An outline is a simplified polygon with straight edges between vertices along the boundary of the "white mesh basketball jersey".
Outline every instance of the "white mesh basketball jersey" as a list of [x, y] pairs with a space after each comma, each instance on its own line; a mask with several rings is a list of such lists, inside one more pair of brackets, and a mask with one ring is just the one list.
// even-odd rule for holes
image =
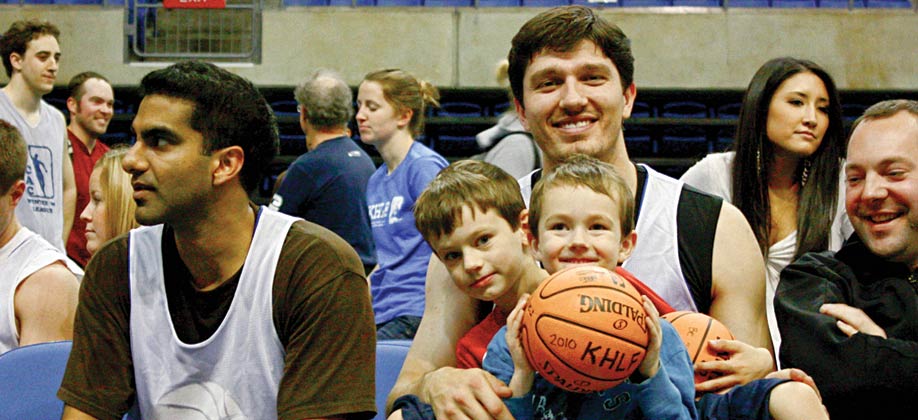
[[38, 235], [23, 226], [12, 239], [0, 249], [0, 354], [19, 346], [19, 334], [16, 324], [14, 301], [15, 292], [23, 280], [40, 269], [58, 261], [65, 262], [66, 256]]
[[630, 257], [624, 262], [623, 267], [660, 295], [668, 303], [677, 310], [698, 311], [683, 274], [679, 258], [677, 213], [683, 185], [681, 181], [665, 176], [645, 165], [641, 165], [647, 172], [643, 198], [638, 219], [635, 228], [637, 235], [636, 245]]
[[193, 413], [199, 418], [272, 419], [277, 417], [277, 395], [284, 365], [284, 351], [274, 326], [272, 289], [275, 270], [287, 232], [296, 219], [262, 207], [254, 236], [230, 307], [224, 319], [213, 335], [201, 343], [189, 344], [182, 342], [175, 332], [169, 312], [164, 284], [161, 246], [163, 229], [162, 225], [137, 229], [131, 232], [129, 260], [131, 300], [130, 335], [138, 402], [143, 418], [186, 418]]

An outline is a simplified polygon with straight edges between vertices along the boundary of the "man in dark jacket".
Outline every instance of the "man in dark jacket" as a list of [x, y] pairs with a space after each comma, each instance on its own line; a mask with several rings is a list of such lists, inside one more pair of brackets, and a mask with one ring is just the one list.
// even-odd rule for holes
[[846, 210], [856, 232], [840, 251], [807, 254], [783, 270], [775, 301], [776, 314], [783, 339], [780, 355], [783, 366], [801, 368], [814, 377], [833, 419], [912, 418], [918, 410], [918, 253], [918, 101], [894, 100], [879, 103], [871, 107], [855, 123], [848, 146], [846, 171]]

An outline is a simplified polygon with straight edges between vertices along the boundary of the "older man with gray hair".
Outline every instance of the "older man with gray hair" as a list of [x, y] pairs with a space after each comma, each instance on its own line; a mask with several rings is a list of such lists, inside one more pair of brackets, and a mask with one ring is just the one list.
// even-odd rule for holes
[[353, 115], [353, 98], [351, 89], [335, 72], [321, 69], [295, 88], [294, 93], [298, 106], [300, 125], [304, 133], [308, 151], [291, 164], [276, 191], [270, 207], [285, 213], [303, 218], [328, 228], [346, 240], [358, 253], [368, 274], [376, 264], [376, 258], [366, 201], [366, 185], [376, 167], [370, 158], [349, 136], [348, 123]]

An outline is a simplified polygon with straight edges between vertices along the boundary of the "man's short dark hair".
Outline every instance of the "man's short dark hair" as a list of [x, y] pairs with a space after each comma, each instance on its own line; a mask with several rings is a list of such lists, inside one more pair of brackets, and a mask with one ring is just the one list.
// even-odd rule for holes
[[902, 111], [909, 112], [914, 118], [918, 119], [918, 101], [903, 99], [892, 99], [879, 102], [871, 106], [859, 117], [855, 121], [852, 125], [850, 132], [851, 134], [862, 122], [873, 120], [887, 118], [892, 116]]
[[0, 39], [0, 52], [5, 70], [8, 77], [12, 76], [12, 67], [10, 59], [10, 54], [15, 53], [21, 55], [25, 54], [29, 42], [39, 37], [46, 35], [51, 35], [57, 40], [60, 35], [60, 31], [55, 25], [47, 21], [43, 21], [36, 19], [20, 20], [13, 23]]
[[197, 61], [184, 61], [150, 73], [141, 80], [140, 95], [160, 95], [189, 101], [195, 104], [189, 123], [190, 127], [203, 135], [205, 153], [232, 146], [240, 146], [244, 152], [244, 163], [240, 177], [243, 187], [248, 191], [254, 190], [268, 166], [278, 152], [279, 145], [277, 123], [272, 110], [263, 96], [251, 82], [213, 64]]
[[16, 181], [23, 179], [26, 170], [27, 160], [26, 144], [17, 128], [4, 120], [0, 119], [0, 194], [5, 194]]
[[353, 94], [351, 89], [342, 78], [330, 70], [319, 69], [311, 77], [296, 87], [294, 93], [297, 103], [306, 108], [308, 123], [317, 129], [331, 129], [345, 127], [353, 115]]
[[513, 94], [519, 102], [523, 104], [523, 80], [526, 69], [535, 55], [544, 52], [570, 52], [583, 40], [594, 42], [615, 65], [620, 77], [623, 91], [633, 83], [634, 61], [630, 46], [630, 41], [619, 27], [595, 14], [592, 9], [582, 6], [561, 6], [543, 12], [526, 22], [514, 37], [508, 57], [510, 83]]
[[74, 98], [78, 103], [82, 98], [83, 94], [85, 93], [84, 84], [90, 79], [98, 79], [110, 84], [109, 80], [100, 74], [92, 71], [86, 71], [73, 76], [70, 80], [68, 84], [69, 97]]

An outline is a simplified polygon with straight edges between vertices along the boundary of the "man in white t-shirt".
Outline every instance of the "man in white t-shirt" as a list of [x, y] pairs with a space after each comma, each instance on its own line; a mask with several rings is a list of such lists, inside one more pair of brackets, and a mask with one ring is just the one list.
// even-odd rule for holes
[[67, 150], [66, 124], [62, 113], [42, 100], [43, 96], [51, 92], [57, 77], [61, 52], [58, 40], [60, 33], [56, 26], [48, 22], [35, 19], [15, 21], [0, 39], [0, 54], [10, 82], [0, 90], [0, 118], [9, 122], [18, 129], [26, 143], [29, 157], [26, 172], [26, 190], [21, 204], [16, 211], [17, 216], [22, 224], [40, 235], [57, 248], [63, 251], [74, 219], [76, 196], [76, 190], [72, 165]]

